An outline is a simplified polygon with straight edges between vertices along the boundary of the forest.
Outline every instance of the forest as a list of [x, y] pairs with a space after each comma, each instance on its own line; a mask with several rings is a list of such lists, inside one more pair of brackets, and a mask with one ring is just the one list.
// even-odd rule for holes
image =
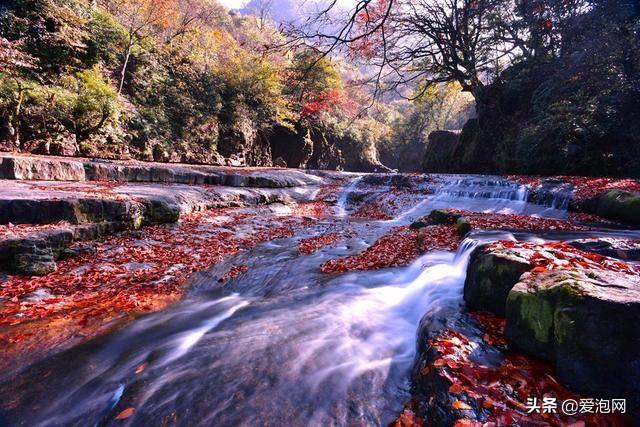
[[[242, 14], [208, 0], [124, 1], [22, 0], [9, 2], [0, 16], [2, 52], [0, 112], [0, 142], [7, 151], [197, 163], [271, 165], [275, 162], [292, 167], [358, 170], [382, 170], [382, 165], [403, 171], [562, 174], [639, 176], [638, 152], [639, 30], [638, 5], [630, 1], [513, 1], [451, 2], [451, 12], [425, 1], [412, 8], [392, 0], [360, 1], [353, 10], [317, 12], [302, 28], [273, 20], [273, 2], [253, 1]], [[342, 29], [338, 38], [330, 38], [333, 29]]]

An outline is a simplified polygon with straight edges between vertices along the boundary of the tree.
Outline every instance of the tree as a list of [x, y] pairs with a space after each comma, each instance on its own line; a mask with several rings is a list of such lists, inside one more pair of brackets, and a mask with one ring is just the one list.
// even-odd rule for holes
[[350, 52], [364, 57], [379, 68], [377, 75], [377, 89], [396, 90], [401, 84], [412, 84], [424, 78], [433, 83], [456, 82], [466, 91], [478, 98], [487, 82], [494, 80], [502, 68], [523, 58], [531, 56], [542, 56], [548, 52], [557, 50], [559, 33], [563, 24], [589, 8], [589, 0], [359, 0], [346, 19], [338, 23], [335, 18], [335, 2], [317, 16], [311, 29], [297, 29], [297, 37], [318, 44], [325, 55], [345, 46]]
[[319, 56], [318, 52], [311, 49], [304, 49], [295, 53], [289, 73], [289, 85], [286, 91], [296, 104], [303, 117], [315, 116], [320, 113], [335, 107], [341, 103], [344, 97], [344, 91], [340, 74], [334, 63], [328, 58]]
[[0, 114], [6, 117], [7, 123], [9, 127], [9, 136], [14, 147], [21, 147], [20, 132], [20, 124], [23, 105], [27, 91], [29, 90], [28, 84], [21, 78], [21, 70], [30, 69], [35, 67], [36, 59], [21, 50], [22, 40], [11, 42], [0, 36], [0, 83], [3, 83], [1, 93], [4, 100], [0, 102]]
[[129, 62], [133, 47], [155, 32], [160, 32], [164, 29], [168, 28], [174, 21], [178, 15], [177, 6], [174, 0], [104, 0], [103, 5], [108, 11], [118, 18], [121, 24], [126, 28], [128, 39], [123, 55], [123, 60], [120, 75], [120, 80], [118, 88], [118, 95], [122, 92]]

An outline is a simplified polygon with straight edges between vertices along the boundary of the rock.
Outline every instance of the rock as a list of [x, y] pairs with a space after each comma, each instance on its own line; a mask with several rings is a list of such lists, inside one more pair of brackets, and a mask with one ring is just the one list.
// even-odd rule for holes
[[423, 228], [430, 225], [448, 225], [457, 224], [460, 219], [462, 218], [462, 214], [453, 213], [446, 210], [432, 210], [430, 214], [419, 219], [415, 221], [410, 225], [410, 229], [414, 229], [412, 230]]
[[501, 316], [505, 315], [505, 306], [508, 294], [520, 279], [523, 274], [533, 268], [526, 253], [522, 254], [503, 248], [493, 249], [489, 246], [480, 246], [472, 253], [467, 271], [467, 275], [464, 286], [464, 299], [468, 307], [475, 310], [489, 311]]
[[581, 270], [571, 269], [524, 275], [521, 280], [509, 293], [506, 314], [506, 335], [513, 345], [533, 355], [553, 360], [559, 379], [580, 393], [597, 396], [634, 399], [637, 405], [640, 396], [637, 392], [640, 381], [640, 329], [637, 322], [640, 317], [640, 277], [626, 273], [594, 270]]
[[470, 221], [465, 217], [460, 217], [456, 222], [456, 228], [459, 235], [463, 237], [467, 235], [468, 233], [472, 231], [473, 227]]
[[30, 276], [44, 276], [57, 270], [57, 266], [55, 260], [55, 256], [51, 247], [43, 240], [29, 240], [22, 242], [20, 247], [16, 248], [16, 252], [13, 257], [9, 265], [11, 273]]
[[275, 167], [286, 168], [288, 167], [287, 162], [281, 157], [277, 157], [273, 162]]
[[444, 210], [434, 210], [429, 213], [429, 218], [433, 224], [456, 224], [457, 222], [462, 216], [461, 214], [452, 213], [448, 211]]
[[581, 239], [568, 242], [571, 245], [581, 250], [596, 253], [605, 256], [625, 260], [636, 261], [640, 261], [640, 241], [636, 240], [632, 240], [611, 238], [592, 238], [588, 239]]
[[624, 222], [634, 224], [640, 224], [640, 193], [635, 193], [618, 190], [610, 190], [602, 195], [599, 199], [597, 211], [598, 215], [611, 220]]
[[83, 181], [86, 179], [84, 167], [81, 162], [69, 160], [41, 158], [35, 157], [17, 157], [0, 157], [0, 179], [36, 180], [51, 181]]
[[422, 163], [422, 168], [424, 172], [431, 173], [444, 173], [452, 171], [451, 160], [455, 149], [460, 143], [461, 131], [440, 131], [435, 131], [429, 134], [425, 150], [425, 154]]

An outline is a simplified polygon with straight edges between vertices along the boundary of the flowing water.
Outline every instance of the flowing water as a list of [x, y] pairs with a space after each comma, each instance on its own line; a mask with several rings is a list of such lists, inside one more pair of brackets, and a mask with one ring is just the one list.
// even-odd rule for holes
[[336, 275], [322, 274], [317, 267], [324, 261], [358, 252], [398, 224], [405, 224], [435, 208], [445, 207], [481, 211], [509, 212], [562, 217], [567, 213], [548, 206], [527, 204], [521, 188], [495, 178], [443, 176], [435, 195], [426, 195], [405, 208], [393, 221], [352, 221], [348, 219], [350, 194], [360, 187], [358, 178], [346, 186], [338, 200], [336, 217], [316, 225], [307, 235], [321, 234], [331, 225], [350, 229], [343, 243], [301, 256], [297, 246], [299, 237], [268, 242], [214, 269], [221, 272], [233, 264], [246, 264], [249, 271], [221, 287], [212, 282], [213, 274], [204, 274], [195, 279], [191, 291], [180, 303], [167, 310], [142, 317], [120, 331], [41, 362], [0, 386], [0, 399], [16, 402], [0, 415], [0, 425], [57, 426], [94, 426], [123, 424], [113, 418], [126, 407], [136, 408], [134, 414], [125, 421], [131, 425], [242, 426], [269, 425], [386, 425], [398, 416], [410, 396], [409, 372], [414, 359], [417, 326], [424, 315], [442, 307], [461, 304], [463, 285], [470, 253], [479, 241], [514, 237], [507, 233], [480, 233], [462, 243], [459, 252], [429, 252], [407, 267]]

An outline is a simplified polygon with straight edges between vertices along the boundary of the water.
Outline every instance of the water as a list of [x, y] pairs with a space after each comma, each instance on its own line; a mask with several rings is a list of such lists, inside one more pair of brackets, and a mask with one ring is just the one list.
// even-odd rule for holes
[[353, 229], [345, 242], [306, 256], [299, 255], [296, 238], [268, 242], [215, 268], [213, 273], [226, 271], [231, 264], [246, 264], [250, 269], [221, 288], [206, 273], [194, 281], [191, 291], [179, 305], [141, 318], [119, 332], [50, 358], [1, 384], [0, 401], [11, 402], [0, 415], [0, 425], [57, 426], [115, 425], [114, 417], [125, 408], [135, 408], [134, 415], [126, 420], [130, 425], [239, 426], [270, 425], [386, 425], [396, 418], [410, 397], [409, 373], [415, 356], [416, 329], [423, 315], [445, 307], [460, 306], [469, 254], [481, 242], [515, 237], [504, 232], [481, 233], [465, 241], [457, 253], [437, 251], [424, 255], [408, 267], [337, 275], [322, 274], [317, 267], [327, 260], [357, 252], [397, 225], [404, 224], [434, 208], [450, 207], [480, 211], [506, 211], [553, 216], [566, 214], [544, 206], [527, 204], [517, 188], [491, 178], [454, 181], [444, 178], [443, 191], [418, 197], [392, 221], [348, 221], [349, 194], [361, 186], [360, 178], [352, 180], [338, 200], [337, 217], [308, 231], [308, 236], [324, 232], [329, 225]]

